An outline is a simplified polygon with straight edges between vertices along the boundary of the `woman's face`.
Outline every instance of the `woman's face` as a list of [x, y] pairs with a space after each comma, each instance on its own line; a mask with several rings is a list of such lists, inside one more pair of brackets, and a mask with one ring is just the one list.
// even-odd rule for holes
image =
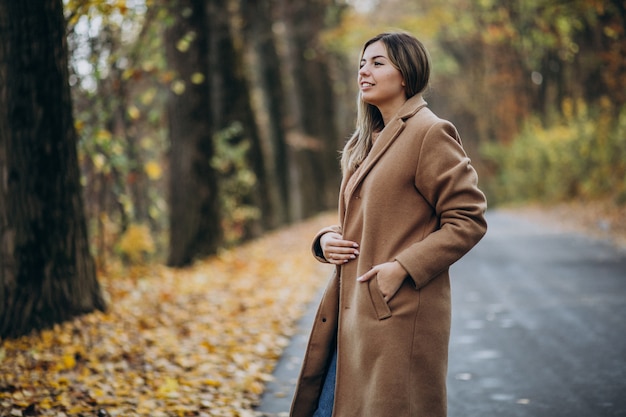
[[396, 67], [394, 67], [389, 59], [385, 45], [381, 41], [377, 41], [366, 47], [360, 62], [360, 68], [358, 74], [358, 81], [363, 101], [377, 107], [384, 114], [385, 110], [394, 111], [402, 105], [406, 100], [404, 81], [400, 72]]

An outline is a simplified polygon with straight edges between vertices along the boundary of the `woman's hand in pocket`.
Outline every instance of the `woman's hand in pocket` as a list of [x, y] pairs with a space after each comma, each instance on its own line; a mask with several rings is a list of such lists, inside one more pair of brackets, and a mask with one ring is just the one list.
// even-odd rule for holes
[[357, 281], [362, 282], [366, 282], [376, 277], [378, 282], [378, 286], [383, 295], [385, 301], [389, 301], [397, 292], [408, 275], [405, 269], [396, 261], [392, 261], [377, 265], [361, 276], [357, 278]]

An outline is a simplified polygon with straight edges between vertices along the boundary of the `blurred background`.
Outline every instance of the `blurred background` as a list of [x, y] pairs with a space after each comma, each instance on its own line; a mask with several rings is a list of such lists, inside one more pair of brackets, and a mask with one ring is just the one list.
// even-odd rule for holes
[[[589, 213], [594, 228], [626, 235], [626, 0], [0, 0], [0, 415], [77, 415], [154, 415], [232, 415], [232, 409], [249, 410], [258, 399], [302, 309], [323, 284], [323, 265], [304, 255], [315, 232], [335, 219], [340, 179], [339, 152], [355, 127], [359, 51], [366, 40], [384, 31], [405, 30], [420, 38], [430, 51], [434, 71], [426, 99], [436, 114], [456, 124], [492, 208], [518, 206], [513, 211], [532, 222], [515, 224], [493, 211], [494, 241], [483, 251], [491, 273], [476, 264], [466, 269], [483, 280], [484, 292], [471, 280], [459, 280], [462, 310], [456, 329], [486, 330], [474, 347], [476, 369], [451, 361], [451, 371], [464, 394], [451, 396], [462, 413], [494, 401], [565, 413], [573, 407], [582, 415], [600, 415], [591, 408], [619, 412], [624, 350], [620, 333], [624, 267], [622, 256], [568, 235], [547, 238], [534, 232], [532, 210], [554, 213], [538, 230], [566, 218], [571, 225]], [[487, 376], [484, 358], [495, 372], [515, 373], [510, 388]], [[476, 401], [476, 392], [489, 395], [498, 387], [490, 402]], [[482, 410], [475, 415], [513, 415]]]
[[626, 205], [626, 3], [622, 0], [423, 0], [417, 1], [395, 0], [65, 0], [71, 91], [90, 242], [99, 267], [120, 256], [128, 262], [148, 257], [181, 267], [194, 259], [335, 207], [339, 184], [338, 153], [354, 127], [358, 54], [365, 39], [387, 30], [405, 30], [419, 37], [429, 49], [434, 68], [431, 86], [426, 98], [434, 112], [456, 124], [493, 208], [503, 204], [603, 199], [619, 205]]

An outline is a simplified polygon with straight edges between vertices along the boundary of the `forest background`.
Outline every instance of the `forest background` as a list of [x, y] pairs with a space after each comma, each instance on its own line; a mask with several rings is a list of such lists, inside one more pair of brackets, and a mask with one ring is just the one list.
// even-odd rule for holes
[[[354, 126], [357, 54], [364, 40], [381, 31], [399, 29], [411, 32], [427, 43], [434, 63], [433, 80], [426, 99], [440, 116], [454, 121], [478, 170], [491, 205], [531, 200], [556, 201], [610, 197], [616, 204], [626, 204], [626, 66], [625, 5], [623, 1], [578, 0], [574, 1], [537, 0], [514, 2], [500, 0], [400, 1], [270, 1], [184, 2], [172, 8], [159, 1], [66, 0], [64, 7], [69, 24], [70, 78], [91, 247], [101, 268], [118, 255], [132, 262], [146, 256], [181, 267], [194, 259], [335, 206], [339, 179], [337, 155]], [[184, 171], [191, 160], [187, 157], [206, 166], [195, 172]], [[198, 135], [186, 151], [178, 138]], [[198, 107], [194, 86], [209, 95]], [[213, 219], [208, 226], [196, 219], [192, 213]]]
[[[335, 208], [340, 177], [337, 155], [354, 127], [358, 53], [364, 41], [382, 31], [405, 30], [419, 37], [429, 49], [434, 69], [426, 99], [434, 112], [456, 124], [492, 207], [516, 203], [601, 202], [623, 212], [626, 202], [626, 2], [622, 0], [479, 0], [378, 0], [36, 0], [28, 1], [0, 0], [0, 337], [7, 340], [107, 306], [98, 281], [119, 274], [134, 275], [126, 268], [185, 267], [272, 233]], [[61, 356], [61, 367], [74, 368], [84, 352]], [[158, 302], [171, 299], [175, 283], [163, 279], [169, 287], [158, 294]], [[15, 383], [6, 383], [0, 391], [14, 395]], [[6, 346], [0, 349], [0, 364], [8, 362]], [[134, 293], [117, 288], [117, 295]]]
[[[73, 305], [78, 312], [104, 306], [98, 294], [96, 273], [121, 264], [164, 263], [175, 268], [189, 265], [198, 259], [335, 207], [339, 182], [338, 153], [354, 126], [358, 52], [365, 39], [387, 30], [406, 30], [421, 38], [432, 54], [433, 76], [426, 98], [436, 113], [456, 124], [492, 207], [519, 202], [603, 201], [620, 209], [626, 204], [626, 3], [622, 0], [437, 1], [363, 0], [257, 0], [40, 0], [20, 6], [4, 0], [0, 2], [0, 78], [1, 83], [0, 167], [4, 166], [0, 210], [2, 225], [3, 335], [23, 333], [73, 315], [54, 304]], [[34, 292], [55, 312], [33, 320], [14, 318], [33, 316]], [[63, 285], [56, 277], [68, 276], [91, 284], [81, 287], [84, 294], [71, 294], [69, 277]], [[20, 293], [19, 276], [30, 284]]]
[[[435, 69], [428, 101], [441, 116], [454, 121], [479, 169], [492, 204], [536, 198], [555, 200], [612, 195], [620, 202], [626, 201], [626, 143], [624, 105], [626, 98], [626, 48], [623, 1], [486, 1], [390, 1], [367, 4], [324, 1], [228, 2], [208, 8], [204, 27], [214, 55], [217, 68], [183, 74], [176, 53], [190, 55], [203, 36], [190, 27], [172, 33], [177, 15], [156, 2], [67, 1], [65, 8], [70, 23], [71, 81], [90, 233], [100, 263], [116, 248], [131, 259], [139, 248], [162, 255], [167, 248], [168, 200], [174, 189], [193, 195], [171, 171], [172, 136], [193, 131], [193, 126], [184, 126], [185, 132], [168, 132], [167, 102], [172, 93], [185, 101], [185, 85], [214, 82], [207, 113], [183, 116], [212, 132], [213, 149], [207, 157], [217, 177], [220, 206], [216, 213], [224, 237], [207, 246], [231, 244], [277, 226], [307, 217], [335, 205], [338, 176], [336, 155], [354, 125], [355, 59], [363, 40], [376, 33], [399, 27], [420, 36], [430, 49]], [[144, 245], [124, 244], [124, 235], [133, 234], [141, 227]], [[176, 259], [170, 247], [170, 264], [183, 264], [193, 257], [193, 251]]]

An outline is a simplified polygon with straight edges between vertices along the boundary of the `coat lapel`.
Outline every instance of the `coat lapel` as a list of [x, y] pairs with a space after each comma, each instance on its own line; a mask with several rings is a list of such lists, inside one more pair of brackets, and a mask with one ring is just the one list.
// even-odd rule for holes
[[397, 136], [401, 133], [405, 126], [405, 120], [413, 115], [427, 104], [421, 96], [414, 96], [406, 102], [388, 124], [383, 129], [374, 144], [368, 155], [363, 162], [362, 166], [356, 172], [357, 177], [355, 181], [345, 181], [343, 193], [345, 193], [349, 202], [353, 193], [358, 189], [360, 184], [393, 142]]
[[351, 183], [352, 187], [346, 189], [348, 196], [348, 201], [354, 192], [373, 167], [393, 142], [394, 140], [404, 128], [405, 123], [402, 119], [394, 118], [381, 132], [365, 160], [355, 174], [357, 176], [356, 180]]

